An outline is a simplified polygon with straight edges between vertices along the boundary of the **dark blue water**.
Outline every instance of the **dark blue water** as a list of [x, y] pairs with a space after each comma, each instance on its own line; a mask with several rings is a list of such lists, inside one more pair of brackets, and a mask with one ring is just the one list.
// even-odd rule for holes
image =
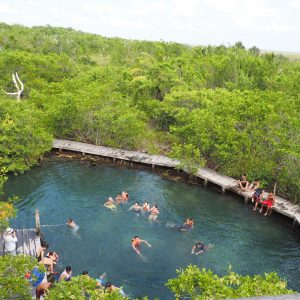
[[[163, 299], [173, 299], [164, 284], [168, 279], [174, 277], [178, 268], [193, 264], [211, 269], [220, 274], [225, 274], [228, 266], [232, 265], [234, 271], [244, 274], [254, 274], [275, 271], [288, 280], [290, 288], [300, 290], [300, 240], [298, 235], [290, 228], [279, 222], [255, 213], [240, 200], [197, 187], [168, 180], [150, 172], [115, 168], [104, 166], [91, 166], [85, 163], [74, 161], [53, 161], [40, 168], [35, 168], [23, 175], [10, 178], [6, 186], [7, 194], [18, 194], [22, 199], [17, 205], [19, 210], [17, 218], [12, 221], [14, 228], [34, 228], [34, 212], [37, 207], [40, 211], [41, 224], [63, 224], [71, 216], [80, 226], [80, 230], [76, 233], [66, 226], [44, 227], [43, 232], [51, 248], [59, 253], [60, 259], [58, 268], [61, 272], [66, 265], [71, 265], [75, 274], [79, 274], [85, 270], [95, 277], [106, 271], [109, 280], [118, 286], [123, 286], [125, 292], [133, 296], [149, 295], [152, 300], [156, 295]], [[161, 212], [157, 223], [150, 223], [146, 216], [136, 214], [127, 210], [136, 200], [141, 202], [146, 199], [151, 203], [158, 203]], [[105, 200], [123, 190], [128, 191], [130, 196], [129, 204], [120, 206], [115, 212], [103, 207]], [[195, 229], [189, 233], [181, 233], [166, 227], [167, 223], [181, 223], [188, 217], [195, 218]], [[135, 254], [131, 247], [131, 237], [138, 235], [152, 244], [152, 248], [142, 247], [145, 262]], [[192, 245], [199, 240], [214, 245], [212, 249], [205, 253], [196, 257], [190, 255]]]

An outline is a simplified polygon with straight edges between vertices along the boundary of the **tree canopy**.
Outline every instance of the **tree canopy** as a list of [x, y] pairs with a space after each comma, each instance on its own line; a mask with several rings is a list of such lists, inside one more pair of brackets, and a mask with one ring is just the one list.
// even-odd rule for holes
[[299, 202], [300, 188], [300, 117], [300, 61], [291, 61], [283, 56], [272, 53], [263, 53], [255, 46], [247, 50], [240, 41], [232, 46], [201, 46], [193, 47], [171, 42], [153, 42], [108, 38], [69, 29], [46, 26], [29, 28], [18, 25], [9, 25], [2, 23], [0, 27], [0, 87], [6, 91], [14, 90], [11, 74], [17, 72], [25, 86], [22, 102], [18, 103], [3, 92], [0, 96], [1, 147], [0, 162], [1, 174], [22, 172], [36, 162], [40, 156], [51, 148], [51, 138], [57, 137], [127, 149], [142, 149], [155, 154], [159, 153], [174, 156], [185, 161], [198, 161], [230, 176], [236, 177], [245, 172], [250, 180], [258, 178], [269, 189], [277, 182], [277, 192], [295, 202]]

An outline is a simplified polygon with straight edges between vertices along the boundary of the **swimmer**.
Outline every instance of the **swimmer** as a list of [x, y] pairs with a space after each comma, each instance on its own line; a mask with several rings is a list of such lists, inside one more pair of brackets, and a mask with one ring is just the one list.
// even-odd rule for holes
[[122, 193], [118, 193], [115, 200], [117, 204], [122, 203], [123, 203], [123, 198], [121, 194]]
[[112, 209], [116, 209], [116, 206], [112, 197], [109, 197], [108, 199], [104, 204], [105, 207], [108, 208]]
[[142, 209], [142, 208], [139, 204], [139, 202], [136, 202], [135, 204], [131, 206], [129, 210], [132, 210], [137, 213], [141, 211]]
[[183, 225], [177, 224], [168, 223], [167, 222], [166, 227], [173, 228], [179, 231], [187, 231], [193, 229], [194, 223], [193, 219], [192, 218], [188, 218], [185, 223], [181, 224]]
[[150, 210], [150, 206], [148, 202], [146, 202], [148, 201], [144, 202], [142, 206], [142, 210], [145, 212], [149, 212]]
[[148, 219], [154, 221], [156, 221], [159, 213], [158, 207], [159, 206], [155, 205], [150, 209], [150, 214]]
[[72, 220], [74, 219], [69, 218], [66, 224], [75, 230], [78, 230], [79, 228], [79, 226]]
[[187, 231], [193, 229], [194, 225], [194, 222], [192, 218], [188, 218], [184, 224], [182, 225], [181, 230], [183, 231]]
[[199, 254], [203, 253], [208, 250], [208, 246], [205, 245], [201, 242], [197, 242], [192, 248], [191, 254], [199, 255]]
[[125, 202], [126, 203], [129, 199], [129, 194], [127, 192], [123, 191], [121, 195], [123, 202]]
[[131, 241], [132, 247], [135, 252], [139, 255], [141, 256], [141, 251], [140, 253], [141, 248], [140, 250], [141, 243], [145, 243], [148, 247], [152, 247], [151, 244], [150, 244], [145, 240], [140, 239], [138, 236], [134, 236], [132, 240]]

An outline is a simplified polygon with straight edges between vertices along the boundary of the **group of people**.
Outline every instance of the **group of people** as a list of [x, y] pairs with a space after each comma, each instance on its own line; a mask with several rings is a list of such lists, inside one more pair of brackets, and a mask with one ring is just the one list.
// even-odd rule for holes
[[105, 207], [112, 209], [116, 209], [119, 204], [123, 203], [127, 203], [129, 199], [129, 194], [127, 192], [123, 191], [122, 193], [118, 193], [115, 199], [115, 200], [111, 197], [109, 197], [107, 201], [104, 204]]
[[264, 189], [260, 188], [260, 183], [258, 179], [254, 180], [251, 184], [247, 179], [247, 178], [245, 174], [243, 174], [238, 181], [238, 184], [241, 189], [242, 190], [246, 192], [253, 192], [253, 194], [251, 198], [252, 202], [255, 203], [253, 210], [254, 211], [256, 211], [258, 207], [259, 204], [261, 207], [259, 211], [261, 213], [263, 213], [265, 206], [266, 210], [263, 216], [267, 216], [271, 210], [275, 203], [275, 197], [274, 193], [270, 192], [266, 192]]

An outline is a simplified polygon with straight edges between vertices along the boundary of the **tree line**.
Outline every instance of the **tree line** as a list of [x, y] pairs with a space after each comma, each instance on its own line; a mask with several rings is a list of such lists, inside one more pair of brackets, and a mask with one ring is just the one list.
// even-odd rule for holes
[[0, 120], [1, 124], [0, 157], [1, 182], [3, 183], [6, 174], [24, 172], [51, 148], [52, 137], [63, 138], [127, 149], [142, 149], [154, 154], [174, 155], [180, 159], [193, 161], [197, 153], [197, 161], [229, 176], [237, 177], [245, 172], [250, 180], [258, 178], [266, 188], [272, 188], [276, 182], [278, 193], [294, 202], [299, 202], [300, 184], [300, 121], [299, 117], [300, 107], [299, 95], [300, 89], [300, 63], [272, 53], [261, 54], [257, 46], [247, 50], [239, 41], [233, 46], [201, 46], [193, 47], [176, 43], [140, 41], [104, 37], [63, 28], [13, 26], [0, 23], [0, 87], [6, 91], [13, 91], [12, 73], [17, 72], [25, 86], [21, 103], [0, 92]]

